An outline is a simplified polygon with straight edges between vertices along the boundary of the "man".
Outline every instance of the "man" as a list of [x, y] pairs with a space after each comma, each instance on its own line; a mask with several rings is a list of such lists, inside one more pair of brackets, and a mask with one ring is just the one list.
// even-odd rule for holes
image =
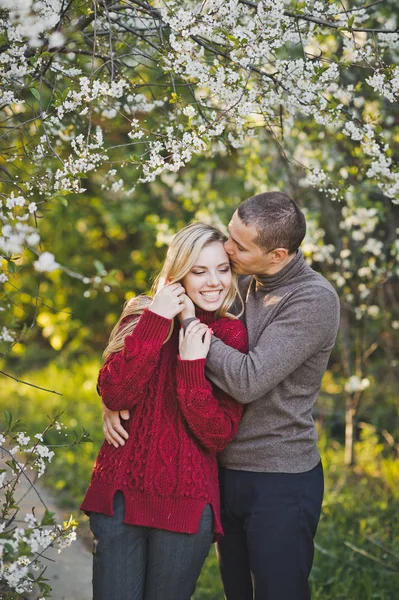
[[[245, 303], [244, 321], [248, 329], [249, 353], [243, 354], [227, 346], [214, 337], [207, 359], [207, 374], [212, 381], [246, 407], [237, 436], [220, 455], [220, 479], [224, 536], [217, 546], [226, 600], [308, 600], [310, 596], [308, 581], [313, 559], [314, 548], [313, 541], [319, 519], [323, 494], [323, 475], [312, 411], [337, 333], [339, 321], [339, 300], [332, 286], [306, 264], [299, 248], [306, 231], [305, 217], [296, 203], [283, 193], [272, 192], [254, 196], [242, 203], [234, 214], [229, 225], [229, 238], [225, 245], [235, 271], [240, 275], [240, 291]], [[105, 426], [106, 435], [120, 437], [108, 417]]]

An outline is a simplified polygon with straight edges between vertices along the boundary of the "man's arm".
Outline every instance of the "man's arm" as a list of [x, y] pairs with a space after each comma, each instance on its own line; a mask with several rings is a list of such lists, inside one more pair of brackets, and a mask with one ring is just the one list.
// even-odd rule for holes
[[206, 364], [206, 375], [220, 388], [241, 403], [246, 404], [253, 402], [271, 390], [308, 359], [322, 349], [330, 351], [334, 344], [339, 322], [339, 300], [332, 291], [318, 286], [316, 291], [309, 297], [309, 288], [298, 291], [287, 301], [274, 321], [264, 329], [256, 347], [247, 354], [234, 350], [213, 336]]

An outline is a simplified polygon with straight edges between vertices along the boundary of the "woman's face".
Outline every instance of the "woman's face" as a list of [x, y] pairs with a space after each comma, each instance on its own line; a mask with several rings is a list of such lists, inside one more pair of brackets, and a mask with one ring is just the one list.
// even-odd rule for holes
[[182, 279], [182, 284], [185, 289], [186, 293], [194, 303], [198, 307], [207, 311], [216, 311], [222, 304], [229, 291], [232, 281], [232, 275], [230, 267], [229, 258], [225, 250], [222, 242], [213, 242], [202, 249], [195, 264], [187, 275]]

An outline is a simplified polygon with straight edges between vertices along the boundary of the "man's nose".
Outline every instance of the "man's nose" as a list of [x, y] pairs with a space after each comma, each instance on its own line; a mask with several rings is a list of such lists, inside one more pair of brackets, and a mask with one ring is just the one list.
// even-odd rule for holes
[[226, 251], [228, 255], [233, 254], [233, 247], [231, 238], [227, 238], [229, 239], [224, 243], [225, 252]]

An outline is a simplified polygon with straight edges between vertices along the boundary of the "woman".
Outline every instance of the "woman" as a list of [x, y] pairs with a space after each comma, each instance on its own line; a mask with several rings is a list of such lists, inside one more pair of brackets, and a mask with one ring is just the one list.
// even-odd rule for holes
[[[242, 415], [243, 407], [206, 381], [204, 370], [212, 332], [227, 343], [243, 352], [247, 352], [247, 336], [243, 324], [227, 312], [237, 296], [236, 283], [223, 245], [225, 238], [220, 231], [208, 225], [198, 223], [187, 226], [176, 235], [169, 248], [165, 262], [155, 284], [155, 297], [137, 297], [127, 303], [104, 352], [105, 362], [99, 373], [98, 389], [104, 403], [110, 410], [130, 410], [130, 419], [124, 423], [129, 435], [125, 446], [117, 448], [104, 441], [95, 464], [89, 488], [81, 508], [90, 514], [90, 525], [95, 538], [93, 569], [93, 600], [189, 600], [214, 536], [221, 533], [216, 454], [235, 436]], [[178, 315], [182, 320], [192, 301], [196, 306], [197, 320], [191, 322], [185, 330], [179, 327]]]

